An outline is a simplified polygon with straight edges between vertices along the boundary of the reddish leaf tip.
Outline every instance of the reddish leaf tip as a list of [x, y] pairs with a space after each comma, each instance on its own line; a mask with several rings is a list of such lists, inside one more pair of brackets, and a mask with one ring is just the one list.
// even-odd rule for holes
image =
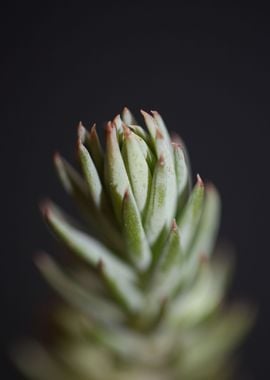
[[129, 193], [128, 189], [127, 189], [124, 194], [124, 198], [123, 196], [124, 201], [128, 201], [129, 199]]
[[105, 130], [107, 134], [111, 134], [113, 129], [113, 125], [111, 121], [108, 121], [106, 125]]
[[147, 118], [151, 116], [147, 113], [147, 112], [142, 109], [141, 108], [140, 112], [144, 118]]
[[53, 154], [53, 160], [55, 164], [58, 164], [61, 160], [61, 156], [59, 152], [57, 151], [56, 150]]
[[198, 186], [203, 187], [204, 187], [204, 185], [203, 181], [200, 176], [201, 175], [197, 174], [197, 182]]
[[156, 128], [156, 138], [159, 139], [163, 139], [164, 138], [162, 133], [159, 128]]
[[131, 131], [129, 127], [128, 127], [123, 123], [124, 136], [125, 138], [129, 138], [131, 134]]
[[209, 262], [209, 258], [207, 254], [203, 252], [204, 253], [200, 253], [199, 258], [200, 263], [203, 265], [208, 263]]
[[164, 166], [165, 162], [164, 156], [165, 155], [161, 154], [158, 161], [160, 166]]
[[174, 150], [181, 149], [182, 149], [181, 144], [176, 142], [171, 142], [171, 144]]
[[46, 199], [42, 200], [39, 204], [39, 207], [41, 212], [43, 216], [43, 217], [47, 219], [49, 216], [51, 209], [51, 204], [50, 200]]
[[178, 227], [176, 221], [174, 217], [172, 224], [171, 229], [173, 232], [177, 232]]
[[93, 124], [90, 129], [90, 136], [91, 138], [93, 134], [96, 134], [96, 123], [93, 123]]

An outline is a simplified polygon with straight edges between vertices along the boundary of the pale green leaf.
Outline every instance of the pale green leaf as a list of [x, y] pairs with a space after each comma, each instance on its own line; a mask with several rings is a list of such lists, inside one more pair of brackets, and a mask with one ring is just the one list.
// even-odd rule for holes
[[92, 238], [87, 234], [71, 225], [57, 208], [51, 204], [47, 204], [43, 209], [43, 213], [46, 221], [54, 233], [61, 242], [71, 250], [100, 271], [108, 287], [124, 306], [132, 310], [139, 307], [141, 300], [141, 296], [135, 286], [136, 278], [135, 274], [132, 269], [106, 249], [102, 244]]
[[90, 293], [77, 283], [74, 278], [66, 273], [59, 266], [51, 257], [46, 254], [40, 254], [35, 260], [39, 269], [48, 282], [58, 293], [62, 297], [70, 304], [96, 320], [105, 323], [119, 322], [123, 318], [123, 314], [110, 302], [102, 298], [102, 295], [95, 295]]
[[142, 224], [140, 214], [136, 204], [133, 199], [127, 191], [124, 197], [123, 204], [123, 209], [122, 213], [123, 217], [123, 230], [126, 242], [127, 252], [131, 259], [139, 269], [146, 269], [149, 265], [151, 261], [151, 252], [145, 234]]
[[178, 222], [179, 227], [181, 232], [181, 240], [184, 253], [186, 254], [196, 236], [197, 230], [200, 220], [203, 208], [204, 202], [204, 186], [202, 180], [198, 175], [197, 182], [183, 211]]
[[106, 140], [107, 150], [105, 158], [105, 176], [106, 182], [111, 198], [115, 214], [119, 222], [121, 222], [121, 217], [122, 203], [124, 195], [127, 189], [131, 191], [130, 184], [117, 139], [116, 132], [116, 128], [112, 126], [112, 124], [108, 122], [106, 133]]
[[126, 126], [122, 148], [122, 153], [125, 164], [133, 192], [139, 211], [143, 214], [147, 203], [149, 193], [149, 189], [151, 185], [151, 174], [145, 158], [143, 154], [139, 144], [136, 139], [134, 133], [129, 130]]

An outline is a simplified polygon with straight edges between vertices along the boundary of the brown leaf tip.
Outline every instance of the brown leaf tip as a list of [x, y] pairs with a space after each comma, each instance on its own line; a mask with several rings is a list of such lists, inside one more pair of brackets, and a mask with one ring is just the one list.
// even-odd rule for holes
[[51, 204], [50, 200], [46, 199], [42, 200], [39, 204], [39, 207], [42, 214], [45, 219], [49, 218], [50, 213], [51, 209]]
[[203, 181], [200, 176], [201, 175], [197, 174], [197, 182], [198, 186], [203, 187], [204, 187], [204, 185]]
[[59, 152], [57, 151], [55, 151], [53, 155], [53, 161], [57, 166], [61, 161], [61, 156]]
[[178, 228], [177, 224], [175, 219], [174, 218], [172, 224], [171, 229], [173, 232], [177, 232]]
[[131, 131], [129, 127], [127, 127], [123, 122], [124, 137], [127, 139], [130, 137], [131, 133]]
[[95, 123], [91, 126], [90, 131], [90, 138], [97, 134], [96, 127], [96, 123]]
[[76, 144], [76, 153], [79, 154], [83, 146], [83, 141], [78, 137]]
[[156, 128], [156, 138], [159, 139], [163, 139], [164, 138], [162, 133], [159, 128]]
[[77, 126], [77, 134], [78, 138], [82, 140], [83, 141], [84, 141], [86, 132], [86, 130], [81, 121], [80, 121], [78, 125]]
[[203, 265], [208, 263], [209, 261], [209, 257], [206, 253], [202, 252], [204, 253], [200, 253], [199, 258], [200, 263]]
[[127, 189], [124, 194], [124, 198], [123, 196], [124, 201], [128, 201], [129, 199], [129, 195], [130, 197], [129, 193], [128, 189]]
[[171, 144], [174, 150], [181, 149], [182, 149], [182, 147], [180, 143], [175, 142], [171, 142]]
[[165, 165], [165, 161], [164, 156], [165, 155], [161, 154], [158, 161], [160, 166], [164, 166]]
[[105, 130], [107, 134], [111, 134], [113, 130], [113, 125], [111, 121], [108, 121], [106, 125]]
[[125, 113], [130, 113], [130, 111], [128, 107], [126, 106], [125, 105], [122, 112]]

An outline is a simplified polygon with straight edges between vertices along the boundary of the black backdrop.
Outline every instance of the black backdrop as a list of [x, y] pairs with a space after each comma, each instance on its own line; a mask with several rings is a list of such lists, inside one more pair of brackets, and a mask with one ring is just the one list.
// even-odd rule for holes
[[[127, 105], [136, 113], [140, 108], [160, 110], [170, 128], [179, 132], [185, 140], [189, 148], [193, 169], [206, 179], [211, 179], [220, 190], [223, 201], [223, 216], [220, 235], [231, 240], [235, 246], [237, 254], [237, 265], [231, 296], [248, 299], [260, 309], [257, 325], [247, 340], [243, 354], [243, 365], [247, 374], [245, 378], [269, 379], [269, 257], [269, 217], [267, 212], [269, 193], [269, 134], [270, 68], [269, 37], [270, 27], [267, 9], [244, 7], [181, 6], [177, 7], [150, 5], [139, 6], [120, 2], [109, 5], [81, 6], [36, 6], [17, 2], [1, 8], [1, 114], [1, 274], [1, 332], [4, 352], [9, 342], [31, 329], [31, 316], [47, 296], [49, 292], [32, 263], [32, 256], [40, 247], [52, 251], [54, 246], [40, 218], [36, 202], [47, 194], [68, 208], [68, 201], [54, 174], [51, 157], [56, 148], [72, 160], [76, 129], [79, 119], [88, 124], [96, 120], [100, 126]], [[5, 379], [20, 379], [4, 355], [3, 372]]]

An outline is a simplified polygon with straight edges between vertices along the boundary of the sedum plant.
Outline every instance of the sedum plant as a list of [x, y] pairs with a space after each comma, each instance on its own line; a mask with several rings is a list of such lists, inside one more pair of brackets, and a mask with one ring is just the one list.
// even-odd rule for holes
[[235, 363], [232, 353], [250, 325], [252, 317], [245, 306], [238, 304], [225, 306], [223, 301], [227, 283], [231, 272], [231, 261], [226, 257], [217, 255], [212, 259], [220, 216], [220, 198], [213, 184], [204, 184], [199, 175], [193, 188], [187, 153], [179, 137], [171, 138], [159, 113], [141, 111], [146, 129], [138, 125], [130, 111], [126, 107], [121, 114], [106, 125], [105, 150], [100, 142], [95, 125], [88, 132], [81, 123], [78, 128], [77, 155], [80, 171], [76, 170], [57, 153], [54, 158], [55, 167], [64, 188], [73, 198], [82, 214], [81, 222], [74, 221], [57, 206], [48, 200], [41, 207], [43, 216], [49, 228], [66, 252], [67, 260], [56, 260], [46, 254], [39, 255], [36, 260], [37, 265], [44, 277], [63, 300], [51, 308], [49, 329], [40, 340], [25, 342], [16, 356], [17, 365], [28, 378], [39, 380], [206, 380], [231, 378]]

